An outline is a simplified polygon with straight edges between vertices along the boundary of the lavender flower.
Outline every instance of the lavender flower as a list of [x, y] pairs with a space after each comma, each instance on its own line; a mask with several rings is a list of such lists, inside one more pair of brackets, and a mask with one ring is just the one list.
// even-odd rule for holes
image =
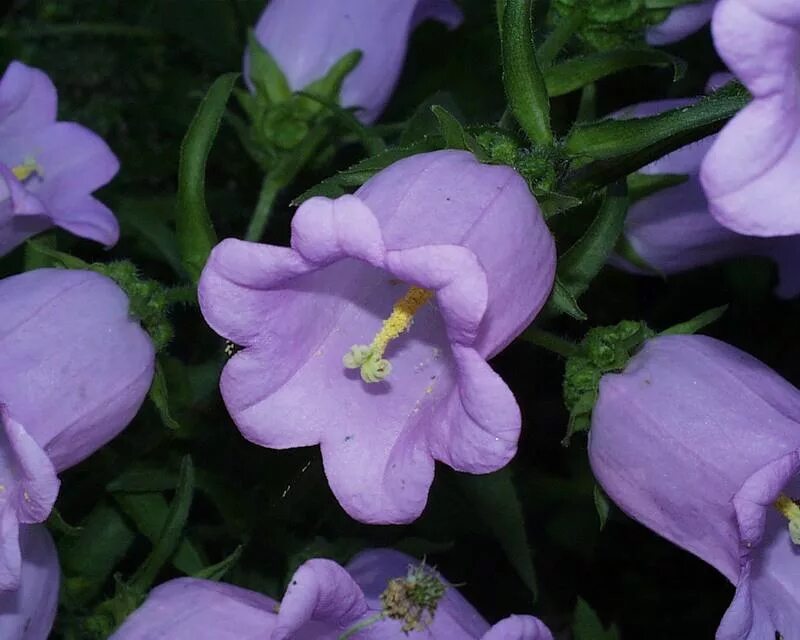
[[[776, 294], [787, 299], [800, 295], [800, 237], [761, 238], [741, 235], [719, 224], [709, 212], [709, 205], [699, 179], [700, 166], [708, 150], [715, 143], [716, 135], [683, 148], [641, 169], [641, 173], [652, 176], [663, 174], [684, 175], [687, 179], [681, 184], [663, 189], [638, 201], [632, 205], [625, 223], [625, 236], [636, 255], [652, 267], [654, 271], [647, 271], [618, 257], [613, 262], [628, 271], [644, 274], [673, 274], [738, 256], [760, 256], [772, 259], [778, 265], [779, 279]], [[691, 104], [695, 100], [667, 100], [639, 104], [615, 115], [615, 117], [643, 117]]]
[[43, 71], [12, 61], [0, 80], [0, 255], [5, 254], [31, 236], [56, 225], [77, 235], [97, 241], [107, 246], [115, 245], [119, 234], [118, 223], [110, 210], [89, 194], [105, 184], [118, 172], [119, 163], [104, 141], [87, 129], [75, 123], [56, 121], [57, 90]]
[[466, 151], [441, 151], [403, 159], [372, 178], [355, 195], [332, 200], [315, 197], [302, 205], [293, 219], [291, 249], [228, 239], [215, 248], [200, 280], [199, 299], [205, 319], [217, 333], [245, 347], [230, 360], [222, 373], [221, 388], [228, 410], [245, 437], [262, 446], [279, 449], [320, 444], [328, 480], [339, 502], [354, 518], [371, 523], [406, 522], [416, 518], [424, 507], [436, 460], [470, 473], [486, 473], [504, 466], [515, 453], [520, 427], [519, 409], [509, 389], [484, 361], [497, 353], [529, 324], [546, 300], [554, 279], [555, 257], [553, 240], [523, 179], [509, 167], [482, 165]]
[[[549, 630], [537, 619], [530, 616], [511, 616], [491, 627], [465, 599], [436, 572], [413, 567], [414, 559], [393, 550], [378, 549], [361, 552], [344, 568], [330, 560], [314, 559], [303, 564], [294, 575], [280, 604], [265, 596], [229, 585], [188, 578], [172, 580], [153, 590], [143, 606], [131, 615], [119, 630], [112, 636], [112, 640], [141, 640], [159, 638], [197, 640], [254, 637], [276, 640], [336, 640], [359, 625], [361, 630], [349, 637], [361, 640], [394, 640], [421, 635], [434, 640], [553, 640]], [[414, 603], [391, 596], [401, 590], [405, 595], [410, 591], [423, 592], [426, 588], [435, 591], [438, 598], [422, 634], [412, 631], [410, 637], [402, 630], [404, 621], [390, 617], [395, 609]]]
[[800, 551], [792, 541], [800, 524], [800, 511], [790, 499], [800, 497], [800, 391], [756, 359], [720, 341], [701, 336], [665, 336], [649, 340], [621, 374], [605, 375], [600, 384], [599, 398], [593, 413], [589, 447], [591, 464], [597, 478], [610, 497], [633, 518], [709, 563], [736, 585], [736, 595], [717, 632], [718, 640], [772, 640], [778, 631], [784, 639], [800, 637]]
[[709, 199], [712, 213], [721, 224], [740, 233], [759, 236], [779, 236], [800, 234], [800, 199], [795, 184], [800, 168], [800, 68], [798, 61], [800, 46], [800, 3], [793, 0], [720, 0], [714, 12], [712, 30], [717, 50], [730, 69], [752, 93], [753, 101], [724, 128], [703, 162], [701, 180]]
[[418, 24], [428, 19], [435, 19], [454, 29], [462, 20], [461, 12], [452, 0], [296, 0], [272, 0], [261, 15], [255, 28], [256, 37], [274, 58], [286, 76], [292, 91], [300, 90], [326, 74], [334, 63], [350, 51], [359, 50], [364, 54], [360, 62], [344, 82], [341, 93], [342, 107], [359, 107], [358, 116], [365, 124], [376, 120], [385, 107], [400, 76], [409, 37]]
[[0, 445], [0, 590], [19, 586], [21, 559], [17, 535], [19, 525], [45, 521], [59, 492], [56, 473], [74, 465], [115, 437], [133, 418], [147, 393], [154, 371], [154, 349], [146, 333], [129, 317], [127, 296], [109, 279], [94, 272], [41, 269], [0, 280], [0, 421], [2, 425]]
[[646, 37], [648, 44], [659, 46], [676, 42], [688, 36], [702, 28], [711, 18], [717, 0], [699, 0], [677, 7], [671, 11], [668, 17], [661, 24], [651, 27], [647, 30]]
[[9, 591], [0, 591], [0, 637], [4, 640], [47, 640], [56, 614], [60, 578], [57, 553], [51, 537], [43, 525], [25, 526], [20, 528], [20, 545], [22, 549], [22, 560], [20, 584], [18, 589]]

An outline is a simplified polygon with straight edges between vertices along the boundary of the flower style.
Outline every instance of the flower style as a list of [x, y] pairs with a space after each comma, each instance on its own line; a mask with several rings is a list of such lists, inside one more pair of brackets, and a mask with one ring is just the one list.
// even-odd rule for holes
[[660, 46], [676, 42], [688, 36], [702, 28], [711, 18], [717, 0], [700, 0], [677, 7], [671, 11], [668, 17], [662, 23], [649, 28], [646, 34], [646, 39], [649, 45]]
[[794, 0], [720, 0], [713, 14], [712, 31], [717, 50], [730, 69], [751, 92], [754, 100], [725, 126], [703, 162], [701, 180], [709, 200], [712, 213], [721, 224], [739, 233], [758, 236], [780, 236], [800, 234], [800, 198], [794, 184], [800, 172], [800, 29], [800, 4]]
[[532, 321], [547, 299], [555, 274], [554, 242], [523, 179], [510, 167], [482, 165], [466, 151], [440, 151], [401, 160], [373, 177], [353, 196], [311, 199], [302, 205], [293, 219], [291, 249], [227, 239], [214, 249], [201, 278], [198, 297], [205, 319], [216, 332], [245, 348], [230, 360], [223, 371], [220, 389], [232, 418], [247, 439], [263, 446], [279, 449], [320, 444], [327, 477], [337, 499], [351, 516], [368, 523], [409, 522], [423, 510], [437, 459], [463, 472], [486, 473], [504, 466], [515, 454], [520, 427], [520, 413], [511, 391], [485, 361], [500, 351]]
[[774, 640], [778, 631], [784, 639], [800, 637], [800, 550], [795, 544], [800, 512], [791, 499], [800, 497], [800, 392], [768, 367], [732, 346], [705, 336], [664, 336], [649, 340], [621, 374], [607, 374], [601, 379], [599, 397], [593, 413], [589, 445], [590, 461], [596, 477], [611, 498], [630, 516], [712, 565], [736, 586], [736, 595], [717, 632], [718, 640]]
[[0, 591], [0, 636], [5, 640], [47, 640], [56, 614], [60, 578], [58, 558], [51, 536], [43, 525], [26, 525], [20, 528], [20, 544], [22, 551], [22, 561], [20, 587], [16, 590]]
[[18, 588], [22, 561], [17, 537], [21, 526], [44, 521], [50, 513], [58, 491], [57, 473], [76, 464], [113, 438], [133, 419], [149, 388], [154, 373], [154, 349], [149, 338], [136, 321], [129, 317], [127, 296], [109, 279], [94, 272], [41, 269], [0, 280], [0, 481], [0, 590]]
[[10, 64], [0, 80], [0, 255], [5, 254], [29, 237], [56, 225], [75, 234], [110, 246], [116, 243], [119, 233], [118, 223], [112, 212], [90, 194], [105, 184], [118, 172], [119, 162], [104, 141], [87, 129], [75, 123], [56, 121], [57, 96], [55, 88], [45, 73], [15, 61]]
[[[739, 234], [719, 224], [709, 212], [709, 205], [699, 178], [700, 166], [708, 150], [714, 143], [716, 136], [710, 136], [703, 140], [685, 147], [643, 168], [640, 172], [647, 175], [671, 174], [686, 176], [684, 183], [662, 189], [632, 204], [625, 223], [625, 236], [637, 256], [654, 269], [647, 271], [619, 257], [615, 257], [614, 264], [626, 270], [642, 274], [673, 274], [738, 256], [758, 256], [770, 258], [778, 265], [779, 279], [775, 292], [779, 297], [790, 298], [800, 295], [800, 236], [761, 238]], [[667, 100], [637, 104], [614, 117], [645, 117], [690, 104], [695, 100]]]
[[341, 106], [358, 108], [357, 116], [366, 124], [376, 120], [386, 105], [399, 78], [411, 32], [423, 21], [434, 18], [452, 29], [460, 24], [463, 16], [453, 0], [308, 0], [272, 0], [261, 15], [255, 28], [256, 38], [272, 55], [285, 75], [292, 90], [297, 92], [327, 74], [334, 63], [352, 50], [360, 50], [363, 56], [359, 64], [345, 80], [341, 92]]
[[[142, 640], [156, 638], [203, 640], [262, 638], [273, 640], [338, 640], [347, 630], [363, 623], [363, 627], [351, 637], [355, 640], [394, 640], [421, 635], [434, 640], [552, 640], [552, 635], [542, 622], [532, 616], [512, 615], [491, 627], [466, 600], [437, 573], [426, 568], [422, 576], [413, 558], [389, 549], [377, 549], [361, 552], [344, 568], [330, 560], [312, 559], [303, 564], [295, 573], [280, 604], [263, 595], [229, 585], [188, 578], [172, 580], [154, 589], [141, 607], [129, 617], [111, 640]], [[410, 636], [403, 631], [403, 621], [394, 618], [391, 595], [400, 583], [408, 587], [419, 585], [420, 580], [427, 580], [437, 593], [438, 598], [422, 634], [412, 632]]]

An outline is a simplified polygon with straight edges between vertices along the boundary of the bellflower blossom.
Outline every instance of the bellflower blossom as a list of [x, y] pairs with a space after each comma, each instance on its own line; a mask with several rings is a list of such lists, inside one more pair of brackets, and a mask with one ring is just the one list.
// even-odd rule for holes
[[4, 640], [47, 640], [56, 614], [60, 579], [58, 557], [51, 537], [44, 525], [26, 525], [20, 528], [20, 544], [22, 551], [22, 561], [20, 585], [18, 589], [7, 591], [0, 591], [0, 637]]
[[674, 8], [665, 21], [648, 29], [646, 35], [646, 40], [650, 45], [659, 46], [676, 42], [688, 36], [702, 28], [711, 18], [717, 0], [701, 0], [697, 2], [693, 2]]
[[150, 386], [154, 370], [154, 348], [148, 336], [128, 313], [128, 298], [113, 281], [95, 272], [48, 269], [40, 269], [0, 280], [0, 462], [0, 590], [17, 588], [22, 566], [18, 538], [19, 526], [45, 521], [51, 510], [59, 488], [57, 473], [80, 462], [118, 434], [133, 419]]
[[759, 236], [780, 236], [800, 234], [800, 195], [795, 185], [800, 171], [800, 3], [795, 0], [720, 0], [714, 12], [712, 30], [717, 51], [730, 69], [753, 95], [753, 101], [725, 126], [703, 162], [701, 180], [709, 199], [712, 213], [721, 224], [740, 233]]
[[[280, 604], [266, 596], [229, 585], [199, 579], [183, 578], [170, 581], [154, 589], [141, 607], [133, 613], [113, 636], [111, 640], [154, 640], [159, 637], [174, 640], [239, 640], [243, 638], [263, 638], [267, 640], [336, 640], [348, 629], [381, 611], [390, 615], [396, 612], [397, 589], [391, 587], [405, 584], [412, 575], [409, 567], [418, 561], [389, 548], [361, 552], [344, 568], [330, 560], [314, 559], [307, 561], [296, 571]], [[359, 640], [398, 640], [419, 635], [434, 640], [552, 640], [552, 635], [542, 622], [531, 616], [513, 615], [491, 627], [465, 599], [436, 572], [426, 569], [423, 573], [415, 572], [416, 579], [431, 580], [433, 589], [444, 587], [433, 612], [422, 621], [426, 624], [423, 633], [404, 634], [401, 621], [390, 617], [366, 625], [352, 637]]]
[[75, 123], [56, 121], [57, 96], [55, 88], [45, 73], [15, 61], [10, 64], [0, 80], [0, 255], [5, 254], [28, 238], [55, 225], [81, 236], [110, 246], [116, 243], [119, 233], [118, 223], [111, 210], [91, 196], [92, 192], [109, 182], [119, 169], [118, 160], [103, 140], [89, 130]]
[[[659, 273], [666, 275], [680, 272], [738, 256], [760, 256], [772, 259], [778, 267], [779, 279], [776, 294], [786, 299], [800, 295], [800, 237], [761, 238], [742, 235], [720, 225], [710, 213], [707, 199], [700, 183], [699, 173], [701, 164], [708, 150], [714, 143], [716, 136], [709, 137], [687, 146], [643, 168], [640, 172], [647, 175], [674, 174], [687, 176], [684, 183], [665, 188], [643, 198], [632, 205], [625, 222], [625, 236], [637, 256]], [[614, 117], [645, 117], [690, 104], [695, 100], [667, 100], [637, 104]], [[615, 265], [632, 272], [656, 274], [654, 270], [648, 272], [616, 256]]]
[[451, 28], [458, 27], [463, 15], [452, 0], [298, 0], [272, 0], [261, 15], [255, 27], [256, 38], [274, 58], [285, 75], [292, 90], [298, 91], [325, 75], [338, 60], [351, 51], [360, 50], [364, 57], [345, 80], [341, 92], [341, 106], [358, 108], [357, 115], [365, 124], [376, 120], [386, 105], [399, 78], [411, 32], [423, 21], [433, 18]]
[[520, 429], [520, 412], [510, 389], [486, 363], [528, 325], [544, 304], [554, 280], [555, 244], [523, 179], [510, 167], [482, 165], [468, 152], [448, 150], [419, 155], [399, 161], [370, 179], [354, 196], [310, 199], [299, 208], [293, 219], [291, 249], [227, 239], [214, 249], [198, 285], [200, 306], [206, 320], [216, 332], [245, 348], [230, 360], [222, 372], [221, 391], [232, 418], [247, 439], [263, 446], [279, 449], [320, 444], [328, 481], [339, 502], [351, 516], [368, 523], [409, 522], [423, 510], [437, 459], [462, 472], [487, 473], [503, 466], [514, 456]]
[[791, 500], [800, 496], [800, 391], [756, 359], [725, 343], [705, 336], [664, 336], [649, 340], [621, 374], [607, 374], [601, 380], [598, 400], [593, 411], [589, 445], [590, 461], [596, 477], [610, 497], [630, 516], [712, 565], [736, 586], [736, 595], [717, 632], [717, 640], [774, 640], [778, 631], [784, 639], [800, 637], [800, 508]]

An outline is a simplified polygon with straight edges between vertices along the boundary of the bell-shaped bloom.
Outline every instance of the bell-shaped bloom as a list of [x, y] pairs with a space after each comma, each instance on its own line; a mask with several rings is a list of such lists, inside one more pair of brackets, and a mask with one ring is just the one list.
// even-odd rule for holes
[[400, 76], [410, 35], [418, 24], [432, 18], [454, 29], [461, 23], [462, 15], [454, 0], [295, 0], [271, 0], [255, 26], [255, 35], [262, 46], [269, 51], [285, 75], [292, 90], [298, 91], [324, 76], [337, 61], [352, 50], [360, 50], [363, 56], [357, 67], [347, 77], [342, 87], [340, 101], [343, 107], [358, 107], [357, 115], [365, 124], [376, 120], [385, 107]]
[[154, 372], [154, 348], [148, 336], [128, 312], [128, 298], [110, 278], [88, 271], [41, 269], [0, 280], [0, 459], [0, 590], [14, 588], [19, 584], [21, 560], [18, 538], [19, 525], [43, 522], [50, 513], [58, 491], [57, 472], [73, 466], [115, 437], [133, 419], [149, 388]]
[[720, 0], [714, 12], [712, 30], [717, 51], [730, 69], [751, 92], [754, 100], [725, 126], [703, 162], [701, 178], [710, 202], [712, 213], [721, 224], [742, 234], [761, 236], [780, 236], [800, 234], [800, 193], [795, 186], [800, 171], [800, 18], [800, 3], [795, 0]]
[[470, 153], [448, 150], [419, 155], [398, 162], [373, 177], [354, 195], [337, 199], [313, 198], [302, 205], [293, 218], [291, 249], [227, 239], [214, 249], [199, 283], [199, 300], [205, 319], [217, 333], [244, 347], [225, 365], [220, 388], [231, 416], [246, 438], [260, 445], [278, 449], [320, 444], [327, 478], [339, 502], [354, 518], [371, 523], [408, 522], [423, 510], [437, 459], [462, 472], [486, 473], [504, 466], [515, 454], [520, 428], [520, 411], [510, 390], [486, 362], [525, 328], [543, 306], [553, 283], [555, 266], [554, 241], [525, 182], [511, 167], [482, 165]]
[[[361, 552], [344, 568], [330, 560], [312, 559], [303, 564], [295, 573], [280, 604], [266, 596], [229, 585], [187, 578], [173, 580], [154, 589], [141, 607], [133, 613], [113, 636], [111, 640], [153, 640], [160, 638], [175, 640], [240, 640], [244, 638], [263, 638], [267, 640], [336, 640], [349, 628], [387, 609], [380, 599], [392, 580], [408, 576], [409, 565], [420, 564], [410, 557], [388, 548]], [[416, 636], [439, 640], [552, 640], [552, 635], [544, 624], [533, 616], [513, 615], [491, 627], [469, 603], [437, 573], [430, 571], [429, 576], [447, 587], [423, 633], [403, 633], [401, 620], [383, 619], [366, 626], [352, 637], [359, 640], [399, 640]]]
[[621, 374], [607, 374], [600, 380], [599, 397], [593, 412], [589, 444], [590, 460], [595, 476], [608, 494], [627, 514], [715, 567], [736, 586], [736, 595], [717, 632], [717, 640], [774, 640], [778, 631], [783, 639], [800, 638], [800, 548], [792, 543], [788, 523], [777, 509], [782, 495], [793, 500], [800, 496], [800, 392], [767, 366], [732, 346], [705, 336], [663, 336], [649, 340]]
[[0, 79], [0, 255], [5, 254], [28, 238], [55, 225], [78, 235], [110, 246], [116, 243], [119, 233], [117, 220], [107, 207], [91, 196], [92, 192], [109, 182], [119, 169], [118, 160], [102, 139], [77, 123], [56, 121], [57, 97], [55, 87], [44, 72], [13, 61]]
[[710, 20], [717, 0], [700, 0], [674, 8], [663, 22], [648, 29], [646, 35], [647, 44], [656, 46], [665, 45], [679, 41], [704, 27]]
[[27, 525], [20, 528], [20, 544], [22, 551], [21, 579], [18, 590], [0, 591], [0, 637], [4, 640], [47, 640], [56, 614], [60, 577], [58, 558], [51, 536], [43, 525]]
[[[625, 236], [636, 255], [644, 260], [654, 271], [646, 271], [618, 257], [614, 261], [615, 265], [632, 272], [669, 275], [739, 256], [758, 256], [772, 259], [778, 267], [779, 280], [775, 293], [781, 297], [790, 298], [800, 295], [800, 236], [765, 238], [741, 235], [719, 224], [709, 211], [709, 204], [700, 182], [700, 168], [704, 157], [717, 138], [711, 136], [664, 157], [640, 170], [643, 174], [656, 176], [664, 174], [683, 175], [686, 179], [681, 184], [665, 188], [641, 199], [632, 205], [625, 222]], [[614, 117], [644, 117], [689, 104], [694, 100], [667, 100], [637, 104]]]

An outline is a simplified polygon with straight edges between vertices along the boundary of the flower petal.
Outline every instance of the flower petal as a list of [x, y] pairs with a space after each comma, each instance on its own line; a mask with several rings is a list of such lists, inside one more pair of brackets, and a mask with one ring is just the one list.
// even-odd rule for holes
[[552, 632], [539, 620], [533, 616], [523, 615], [512, 615], [496, 624], [483, 636], [481, 640], [553, 640]]
[[0, 140], [25, 130], [36, 130], [55, 121], [57, 104], [56, 89], [46, 74], [39, 70], [13, 60], [0, 80]]
[[20, 585], [22, 564], [19, 537], [20, 526], [15, 507], [12, 503], [7, 502], [0, 509], [0, 592], [17, 589]]
[[[75, 235], [98, 242], [109, 248], [116, 244], [119, 238], [119, 224], [113, 212], [101, 202], [91, 196], [83, 196], [76, 199], [72, 195], [61, 192], [48, 200], [48, 210], [53, 223]], [[61, 202], [61, 193], [70, 196], [67, 202]]]
[[678, 7], [672, 10], [665, 21], [648, 29], [646, 35], [647, 43], [654, 46], [660, 46], [679, 41], [700, 29], [711, 19], [716, 0], [702, 0], [701, 2]]

